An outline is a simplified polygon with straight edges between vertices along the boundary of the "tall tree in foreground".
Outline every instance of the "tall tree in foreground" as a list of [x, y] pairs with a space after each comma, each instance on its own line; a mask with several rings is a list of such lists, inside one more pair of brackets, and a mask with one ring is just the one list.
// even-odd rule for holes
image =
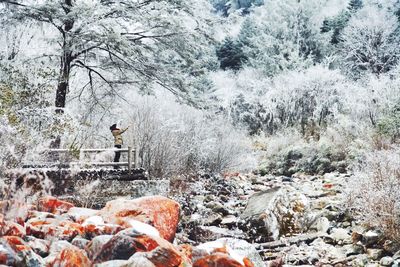
[[46, 41], [49, 46], [58, 45], [56, 55], [49, 56], [51, 60], [57, 59], [59, 64], [58, 84], [56, 90], [55, 105], [57, 113], [62, 113], [66, 103], [73, 72], [84, 71], [87, 75], [87, 82], [82, 86], [82, 90], [95, 90], [94, 84], [100, 82], [106, 85], [110, 93], [115, 93], [119, 85], [131, 85], [137, 89], [150, 88], [157, 83], [179, 97], [185, 97], [189, 95], [190, 78], [195, 78], [207, 72], [207, 65], [212, 59], [205, 48], [209, 41], [210, 35], [209, 31], [200, 12], [195, 12], [200, 8], [208, 7], [207, 1], [139, 0], [116, 1], [102, 0], [85, 1], [81, 0], [47, 0], [39, 1], [27, 0], [23, 1], [1, 0], [3, 10], [11, 14], [7, 22], [33, 20], [38, 26], [54, 31], [54, 35]]

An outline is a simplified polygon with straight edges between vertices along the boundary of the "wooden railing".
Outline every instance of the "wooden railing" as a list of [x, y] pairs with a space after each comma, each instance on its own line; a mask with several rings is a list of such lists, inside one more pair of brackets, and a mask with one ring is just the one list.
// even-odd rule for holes
[[[25, 167], [29, 167], [33, 168], [65, 165], [70, 167], [75, 166], [113, 166], [111, 167], [120, 166], [127, 167], [130, 172], [134, 168], [139, 168], [138, 159], [138, 150], [130, 147], [118, 149], [119, 148], [97, 149], [81, 149], [77, 150], [65, 149], [48, 149], [41, 152], [47, 154], [50, 158], [54, 158], [59, 159], [60, 153], [61, 154], [68, 154], [73, 157], [77, 161], [68, 161], [64, 163], [61, 163], [60, 160], [56, 160], [52, 162], [40, 163], [28, 164], [24, 164]], [[95, 154], [107, 151], [111, 152], [116, 152], [127, 153], [127, 162], [92, 162], [83, 160], [86, 154]]]

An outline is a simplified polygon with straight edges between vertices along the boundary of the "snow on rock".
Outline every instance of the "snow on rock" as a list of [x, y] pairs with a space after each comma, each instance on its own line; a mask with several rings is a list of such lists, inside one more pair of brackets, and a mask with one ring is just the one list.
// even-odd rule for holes
[[249, 198], [245, 209], [241, 216], [244, 219], [261, 232], [266, 232], [270, 238], [277, 240], [279, 236], [290, 234], [295, 234], [301, 232], [312, 219], [309, 202], [306, 196], [288, 185], [283, 187], [277, 187], [256, 193]]
[[140, 233], [152, 236], [157, 236], [159, 237], [160, 235], [157, 229], [154, 227], [148, 224], [143, 223], [139, 221], [132, 219], [127, 221], [129, 222], [129, 223], [132, 228], [136, 231]]
[[46, 196], [39, 199], [38, 206], [38, 210], [41, 211], [59, 214], [67, 212], [70, 209], [75, 206], [73, 204], [65, 201], [63, 201], [51, 196]]
[[95, 237], [86, 245], [85, 250], [90, 259], [93, 260], [100, 252], [102, 248], [113, 236], [111, 235], [100, 235]]
[[227, 254], [223, 253], [213, 253], [215, 254], [208, 255], [197, 260], [193, 263], [193, 267], [209, 267], [220, 266], [239, 267], [244, 267], [242, 266], [251, 267], [255, 266], [253, 265], [243, 265]]
[[0, 264], [10, 266], [14, 266], [21, 262], [21, 259], [17, 254], [10, 246], [7, 242], [0, 240]]
[[98, 212], [98, 210], [91, 209], [87, 208], [73, 207], [68, 210], [67, 214], [72, 217], [74, 221], [80, 223], [87, 220], [89, 218], [96, 215]]
[[50, 245], [50, 241], [36, 238], [32, 236], [27, 236], [25, 239], [27, 243], [27, 245], [31, 247], [32, 248], [34, 252], [43, 257], [46, 257], [49, 253]]
[[102, 247], [100, 251], [93, 260], [96, 263], [100, 263], [106, 261], [121, 259], [126, 260], [136, 252], [145, 251], [154, 249], [158, 245], [150, 237], [144, 236], [138, 236], [134, 237], [126, 235], [115, 235], [106, 243]]
[[83, 221], [82, 226], [93, 225], [97, 226], [99, 225], [103, 225], [105, 224], [104, 219], [100, 216], [95, 216], [97, 215], [89, 217]]
[[230, 238], [222, 238], [215, 241], [204, 243], [196, 247], [196, 249], [202, 250], [210, 255], [216, 252], [220, 252], [222, 251], [229, 255], [231, 258], [240, 263], [244, 266], [248, 266], [250, 261], [257, 266], [265, 266], [259, 254], [253, 245], [243, 240], [236, 239]]
[[151, 225], [155, 227], [159, 232], [161, 237], [171, 242], [174, 240], [179, 220], [180, 206], [176, 201], [160, 196], [153, 196], [151, 197], [144, 197], [132, 200], [126, 199], [119, 199], [107, 202], [106, 206], [102, 210], [102, 216], [105, 216], [111, 222], [121, 224], [124, 226], [129, 226], [132, 218]]
[[85, 251], [77, 248], [75, 247], [71, 247], [61, 250], [60, 252], [54, 259], [53, 261], [48, 262], [48, 266], [49, 265], [53, 267], [65, 267], [86, 266], [91, 266], [91, 263], [87, 256]]
[[[233, 266], [249, 267], [254, 266], [248, 258], [248, 254], [237, 248], [247, 246], [247, 243], [228, 250], [221, 248], [221, 241], [214, 247], [220, 247], [209, 253], [200, 254], [189, 244], [175, 245], [171, 243], [174, 238], [179, 218], [179, 204], [167, 198], [156, 196], [130, 200], [117, 200], [109, 202], [105, 208], [99, 211], [75, 207], [71, 204], [51, 197], [44, 197], [39, 201], [38, 210], [30, 210], [25, 220], [18, 223], [7, 221], [4, 216], [0, 216], [0, 265], [42, 267], [40, 266], [63, 267], [88, 266], [171, 267], [185, 267], [194, 266], [193, 260], [198, 261], [197, 266], [211, 266], [209, 259], [214, 259], [228, 267]], [[234, 241], [225, 240], [225, 243], [233, 245]]]
[[[113, 261], [108, 261], [98, 264], [94, 265], [97, 267], [128, 267], [126, 266], [132, 267], [136, 267], [136, 265], [128, 265], [128, 261], [124, 260], [111, 260]], [[144, 265], [137, 265], [137, 267], [146, 267], [146, 265], [142, 264]], [[147, 258], [146, 260], [148, 261]], [[151, 266], [152, 267], [155, 265]]]

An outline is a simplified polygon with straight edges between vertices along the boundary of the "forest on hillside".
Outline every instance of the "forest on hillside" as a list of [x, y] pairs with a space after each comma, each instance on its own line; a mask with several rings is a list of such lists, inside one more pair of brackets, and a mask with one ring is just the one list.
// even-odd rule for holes
[[[76, 152], [83, 148], [105, 148], [114, 146], [109, 127], [113, 124], [130, 128], [124, 135], [124, 145], [138, 148], [140, 165], [156, 178], [191, 177], [201, 174], [219, 174], [235, 172], [251, 172], [261, 175], [291, 176], [297, 173], [320, 174], [334, 172], [349, 173], [353, 176], [347, 187], [354, 201], [351, 208], [362, 214], [365, 221], [373, 221], [399, 240], [400, 184], [400, 0], [96, 0], [0, 0], [0, 174], [0, 178], [9, 169], [19, 168], [24, 162], [38, 159], [40, 150], [47, 148], [66, 148]], [[383, 217], [376, 212], [389, 203]]]

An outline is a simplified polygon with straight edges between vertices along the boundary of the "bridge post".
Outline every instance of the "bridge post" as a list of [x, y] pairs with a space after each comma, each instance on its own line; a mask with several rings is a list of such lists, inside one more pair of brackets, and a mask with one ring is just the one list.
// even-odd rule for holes
[[139, 151], [137, 147], [135, 147], [134, 154], [134, 166], [137, 170], [139, 168], [138, 164], [139, 158]]
[[128, 170], [130, 174], [132, 167], [132, 158], [131, 160], [132, 154], [132, 147], [130, 146], [128, 146]]

